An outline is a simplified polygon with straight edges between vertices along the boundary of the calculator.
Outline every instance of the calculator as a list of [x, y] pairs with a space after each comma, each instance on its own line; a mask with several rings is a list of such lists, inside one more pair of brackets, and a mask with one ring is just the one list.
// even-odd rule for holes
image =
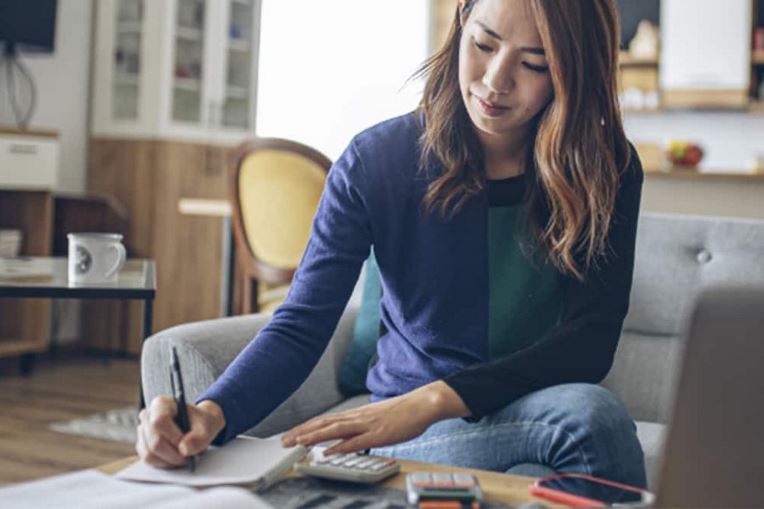
[[421, 507], [446, 507], [445, 505], [433, 503], [437, 501], [452, 501], [460, 507], [467, 507], [478, 508], [483, 497], [483, 494], [478, 481], [473, 475], [464, 473], [430, 472], [414, 472], [407, 475], [406, 481], [407, 489], [407, 496], [409, 504]]
[[336, 480], [360, 483], [373, 483], [378, 482], [399, 472], [400, 466], [394, 459], [380, 456], [367, 455], [355, 453], [337, 454], [326, 456], [314, 450], [306, 460], [299, 462], [295, 465], [295, 471], [308, 475]]

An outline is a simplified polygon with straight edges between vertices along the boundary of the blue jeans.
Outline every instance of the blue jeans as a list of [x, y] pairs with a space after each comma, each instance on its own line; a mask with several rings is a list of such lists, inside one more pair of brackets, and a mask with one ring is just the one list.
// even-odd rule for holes
[[520, 475], [539, 476], [550, 475], [555, 472], [579, 472], [639, 487], [646, 488], [646, 477], [643, 453], [636, 434], [636, 426], [619, 398], [605, 388], [590, 384], [564, 384], [533, 392], [474, 423], [469, 423], [461, 419], [450, 419], [435, 423], [417, 438], [400, 444], [370, 450], [371, 454], [432, 463], [448, 464]]

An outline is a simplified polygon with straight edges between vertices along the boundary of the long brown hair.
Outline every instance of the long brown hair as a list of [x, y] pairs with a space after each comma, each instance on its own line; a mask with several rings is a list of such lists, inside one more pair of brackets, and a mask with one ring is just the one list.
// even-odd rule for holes
[[[606, 250], [607, 233], [611, 222], [621, 172], [629, 163], [630, 150], [623, 128], [617, 94], [617, 76], [620, 24], [613, 0], [529, 0], [545, 51], [553, 83], [554, 97], [532, 122], [533, 143], [529, 143], [525, 168], [528, 185], [527, 229], [548, 260], [561, 272], [583, 281], [588, 270]], [[420, 142], [422, 169], [433, 156], [442, 163], [443, 172], [431, 182], [423, 200], [423, 208], [449, 218], [485, 188], [486, 180], [482, 148], [472, 127], [459, 88], [458, 67], [459, 47], [462, 31], [461, 19], [467, 19], [477, 0], [464, 0], [457, 8], [447, 39], [442, 48], [423, 64], [415, 76], [427, 76], [419, 111], [424, 114], [425, 126]]]

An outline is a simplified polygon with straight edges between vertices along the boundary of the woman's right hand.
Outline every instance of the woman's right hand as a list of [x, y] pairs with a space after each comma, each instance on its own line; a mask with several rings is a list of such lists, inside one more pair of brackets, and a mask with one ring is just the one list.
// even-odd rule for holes
[[212, 441], [225, 426], [225, 418], [221, 407], [213, 401], [205, 400], [196, 405], [186, 405], [190, 424], [190, 432], [183, 434], [175, 422], [177, 407], [175, 400], [171, 397], [159, 396], [152, 401], [148, 408], [142, 410], [139, 415], [140, 421], [137, 431], [136, 450], [140, 458], [150, 465], [161, 468], [170, 468], [185, 464], [188, 457], [200, 454], [206, 450]]

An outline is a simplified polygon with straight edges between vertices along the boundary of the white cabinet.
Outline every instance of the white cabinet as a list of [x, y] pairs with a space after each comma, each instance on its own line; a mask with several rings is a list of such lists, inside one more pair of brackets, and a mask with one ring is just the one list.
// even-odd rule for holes
[[745, 107], [748, 103], [751, 69], [751, 37], [753, 4], [751, 0], [661, 0], [661, 28], [662, 46], [660, 66], [660, 83], [666, 106]]
[[236, 142], [254, 133], [257, 61], [259, 38], [260, 0], [98, 0], [97, 5], [94, 82], [93, 135], [106, 137], [179, 139], [206, 142]]
[[57, 134], [47, 133], [40, 133], [33, 131], [19, 131], [3, 130], [0, 134], [0, 189], [46, 190], [55, 190], [58, 183], [59, 153], [59, 144]]

